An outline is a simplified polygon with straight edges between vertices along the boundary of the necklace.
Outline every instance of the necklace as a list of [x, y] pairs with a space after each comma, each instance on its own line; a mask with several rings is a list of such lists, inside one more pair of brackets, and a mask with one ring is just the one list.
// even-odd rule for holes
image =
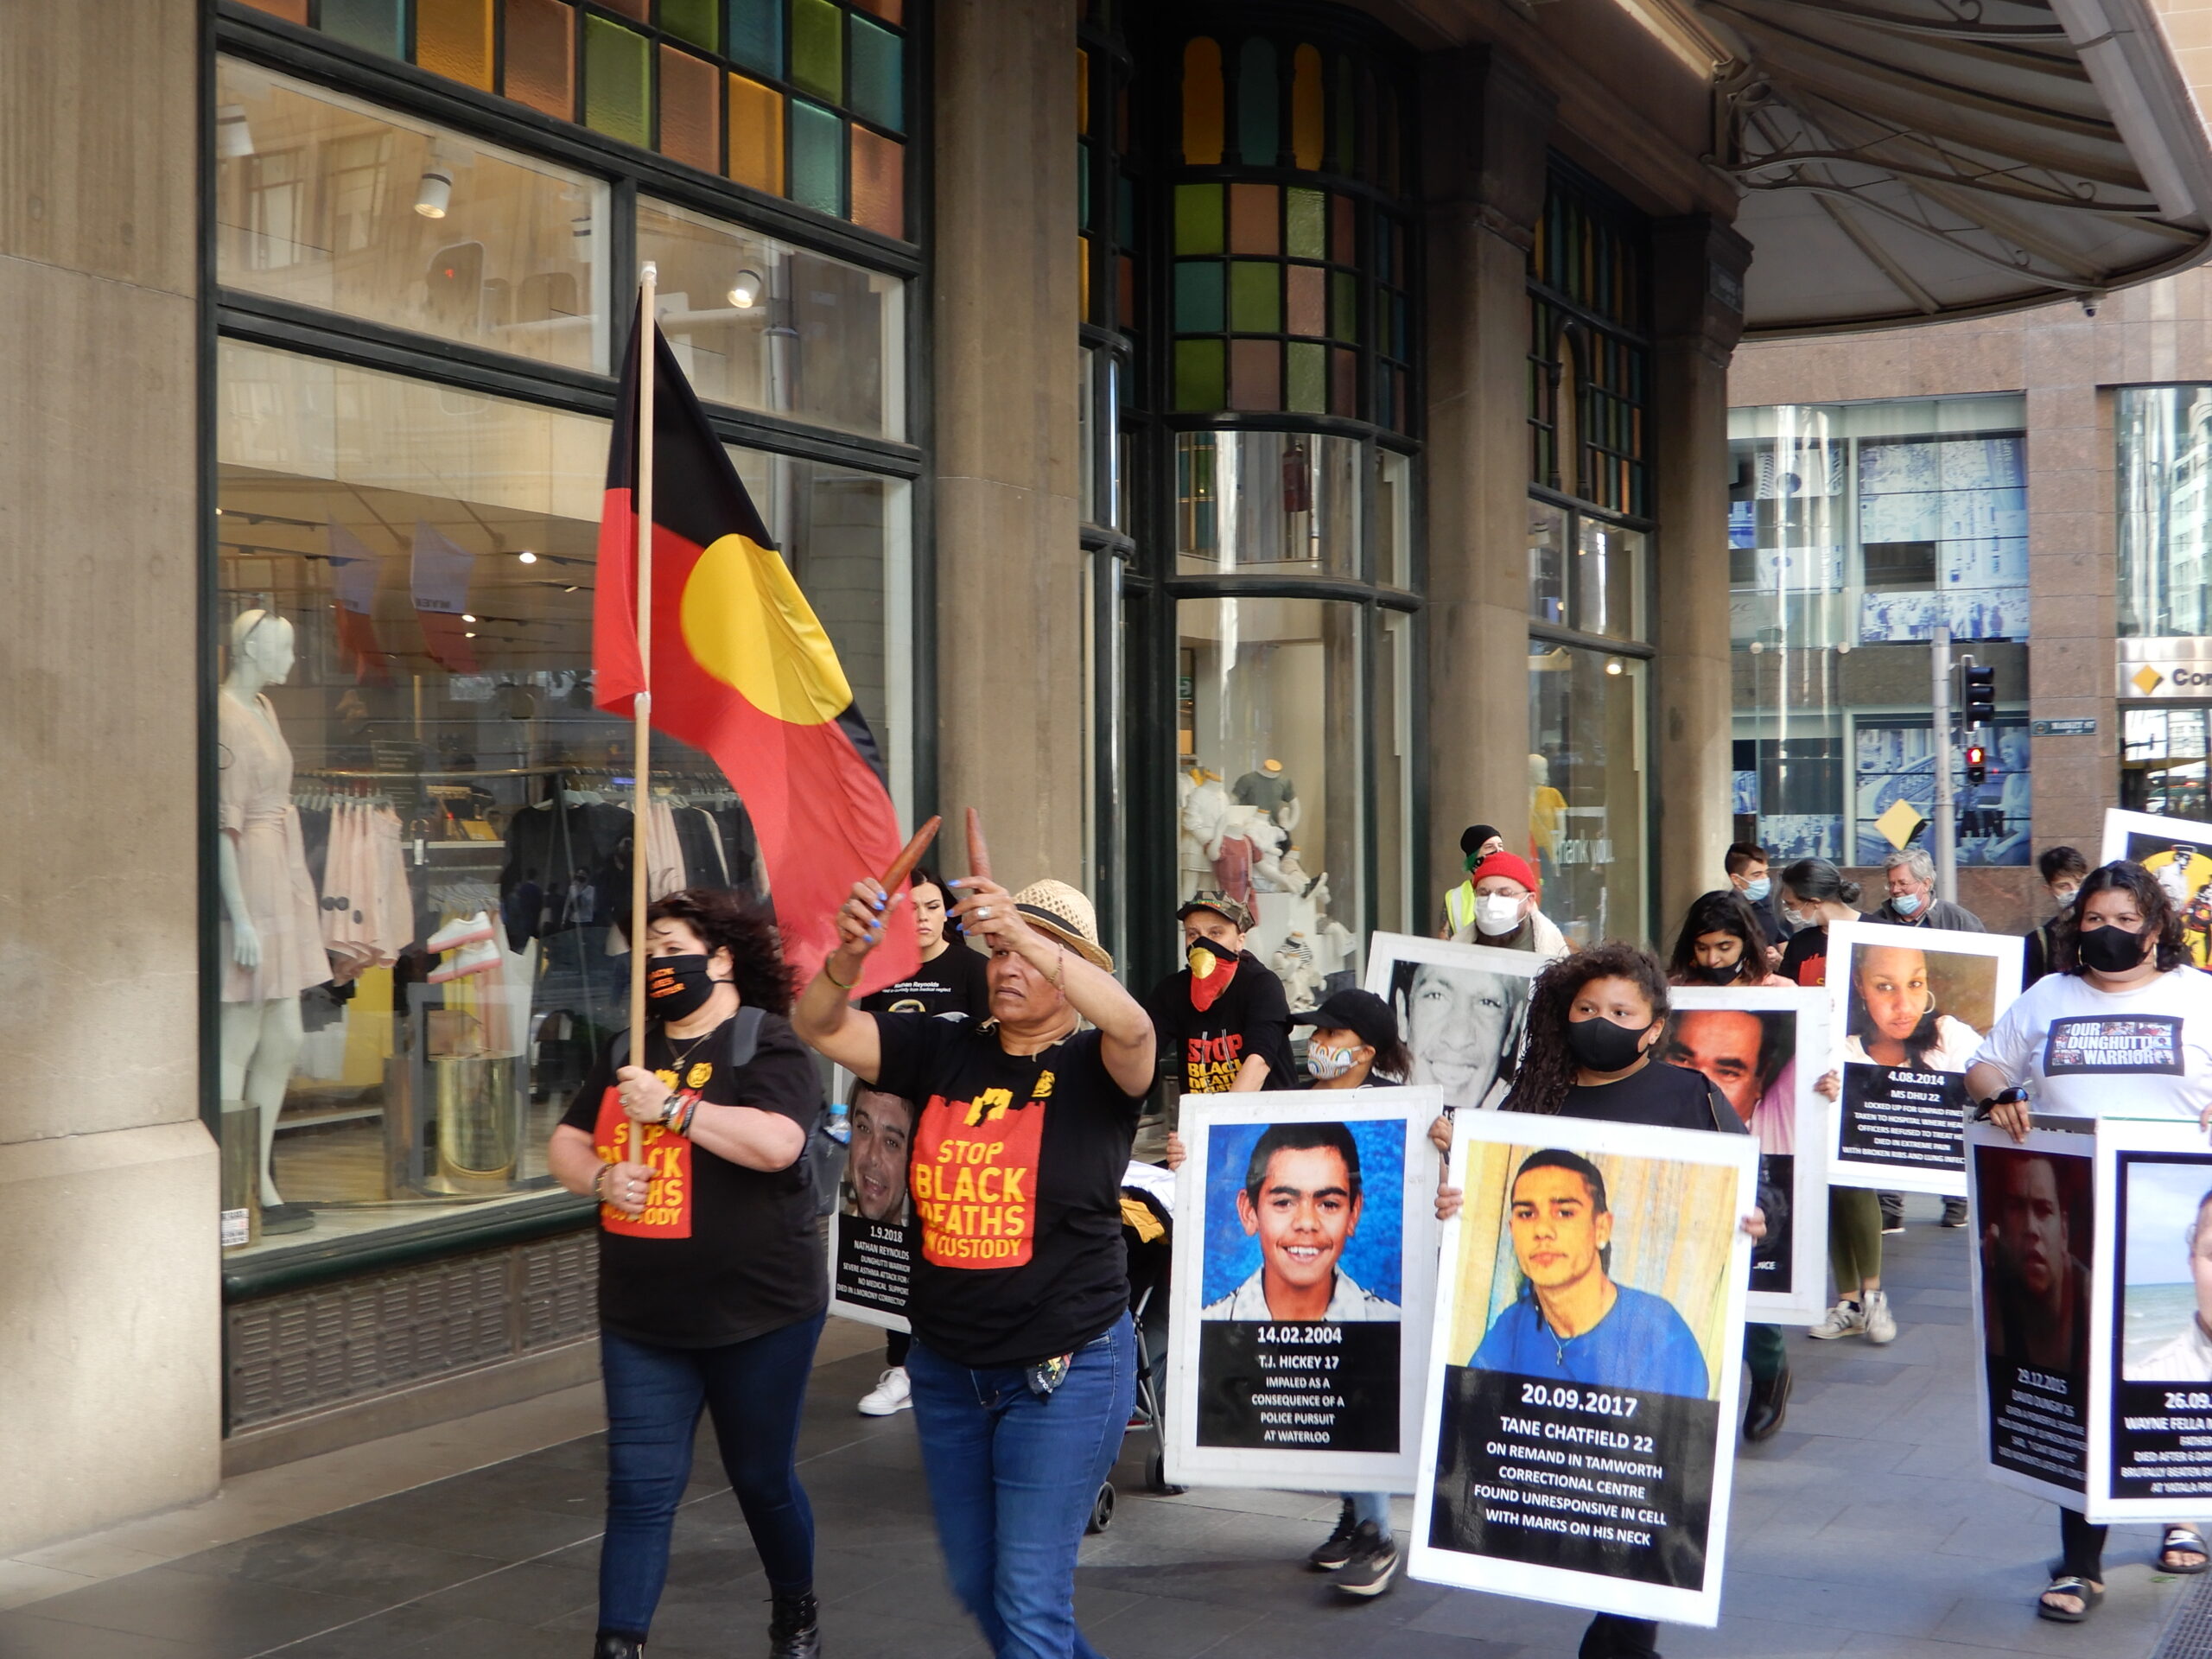
[[[683, 1053], [672, 1060], [671, 1068], [676, 1074], [680, 1082], [692, 1054], [721, 1028], [719, 1025], [694, 1039]], [[672, 1053], [674, 1049], [674, 1040], [664, 1029], [662, 1039], [668, 1044]]]

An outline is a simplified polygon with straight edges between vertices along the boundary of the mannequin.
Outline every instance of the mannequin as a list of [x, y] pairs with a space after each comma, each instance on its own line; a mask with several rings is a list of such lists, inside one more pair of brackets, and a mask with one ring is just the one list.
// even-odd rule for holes
[[1217, 886], [1214, 861], [1220, 855], [1224, 820], [1229, 805], [1218, 773], [1195, 764], [1179, 776], [1179, 899], [1186, 900]]
[[1237, 804], [1259, 808], [1270, 820], [1286, 831], [1295, 830], [1300, 820], [1300, 809], [1293, 784], [1280, 760], [1270, 757], [1263, 760], [1258, 768], [1240, 777], [1232, 789], [1232, 798]]
[[1567, 804], [1565, 797], [1550, 784], [1548, 760], [1540, 753], [1528, 755], [1530, 793], [1530, 839], [1539, 875], [1548, 880], [1553, 874], [1556, 859], [1559, 830]]
[[273, 1179], [272, 1139], [303, 1035], [299, 995], [331, 977], [321, 941], [317, 898], [307, 866], [298, 815], [291, 802], [292, 757], [263, 688], [286, 679], [295, 661], [293, 625], [271, 613], [254, 608], [240, 614], [231, 627], [230, 671], [218, 700], [219, 800], [218, 876], [225, 911], [220, 1055], [222, 1097], [250, 1101], [258, 1113], [260, 1197], [264, 1231], [297, 1231], [314, 1225], [305, 1206], [284, 1205]]
[[1255, 865], [1262, 849], [1270, 854], [1274, 851], [1273, 833], [1256, 808], [1241, 805], [1224, 805], [1215, 842], [1211, 870], [1213, 887], [1249, 907], [1253, 902]]
[[1292, 931], [1273, 957], [1269, 964], [1283, 984], [1288, 1006], [1294, 1013], [1306, 1012], [1317, 1007], [1322, 994], [1324, 976], [1317, 966], [1312, 947], [1302, 931]]
[[1270, 823], [1263, 810], [1251, 807], [1231, 807], [1224, 836], [1243, 836], [1252, 845], [1250, 882], [1255, 893], [1287, 893], [1304, 887], [1303, 880], [1293, 884], [1281, 868], [1280, 856], [1288, 837], [1284, 831]]

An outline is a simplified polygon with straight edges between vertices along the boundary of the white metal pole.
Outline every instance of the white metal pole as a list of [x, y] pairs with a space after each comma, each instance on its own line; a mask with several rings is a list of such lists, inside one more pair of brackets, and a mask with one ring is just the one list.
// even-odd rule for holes
[[1956, 903], [1956, 817], [1954, 808], [1952, 767], [1955, 756], [1950, 690], [1952, 670], [1950, 629], [1943, 624], [1935, 628], [1932, 649], [1932, 718], [1935, 771], [1935, 838], [1938, 897], [1946, 902]]

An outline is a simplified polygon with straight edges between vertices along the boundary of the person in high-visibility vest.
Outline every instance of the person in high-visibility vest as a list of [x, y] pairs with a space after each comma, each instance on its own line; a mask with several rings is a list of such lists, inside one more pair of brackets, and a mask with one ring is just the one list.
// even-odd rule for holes
[[1505, 847], [1502, 835], [1492, 825], [1478, 823], [1469, 826], [1460, 838], [1464, 869], [1470, 873], [1465, 880], [1445, 893], [1446, 924], [1440, 937], [1448, 939], [1474, 922], [1476, 893], [1471, 872], [1484, 857]]
[[1559, 928], [1538, 909], [1541, 885], [1529, 861], [1509, 851], [1492, 851], [1472, 866], [1468, 877], [1474, 896], [1471, 920], [1450, 936], [1453, 942], [1528, 950], [1552, 959], [1568, 955], [1569, 948]]

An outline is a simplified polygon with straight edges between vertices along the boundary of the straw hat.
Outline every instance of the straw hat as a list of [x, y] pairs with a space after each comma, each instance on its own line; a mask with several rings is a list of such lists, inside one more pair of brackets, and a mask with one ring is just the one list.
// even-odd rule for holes
[[1114, 970], [1113, 958], [1098, 944], [1095, 912], [1090, 900], [1079, 890], [1062, 881], [1049, 879], [1038, 881], [1012, 896], [1015, 908], [1030, 925], [1108, 973]]

